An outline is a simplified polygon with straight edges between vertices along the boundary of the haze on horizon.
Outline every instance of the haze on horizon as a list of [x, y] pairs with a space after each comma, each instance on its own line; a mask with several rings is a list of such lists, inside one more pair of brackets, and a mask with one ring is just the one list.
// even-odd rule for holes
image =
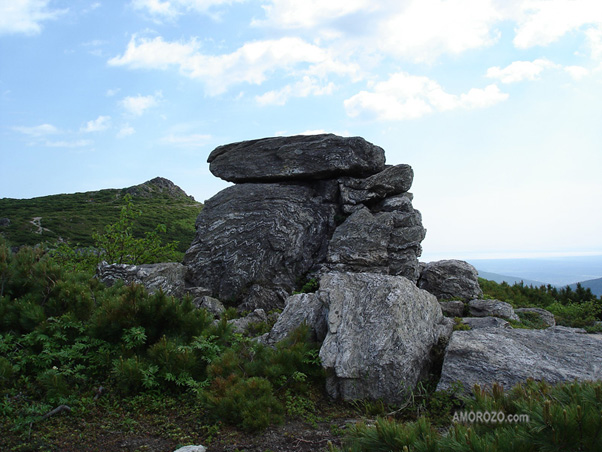
[[321, 2], [316, 0], [132, 0], [127, 2], [46, 0], [0, 1], [0, 197], [24, 198], [132, 186], [159, 176], [168, 178], [202, 202], [228, 185], [209, 174], [206, 158], [217, 145], [268, 136], [326, 132], [362, 137], [384, 148], [389, 164], [408, 163], [414, 168], [414, 206], [422, 212], [425, 228], [424, 261], [439, 258], [524, 257], [602, 254], [602, 212], [600, 208], [602, 156], [602, 3], [597, 0], [353, 0]]

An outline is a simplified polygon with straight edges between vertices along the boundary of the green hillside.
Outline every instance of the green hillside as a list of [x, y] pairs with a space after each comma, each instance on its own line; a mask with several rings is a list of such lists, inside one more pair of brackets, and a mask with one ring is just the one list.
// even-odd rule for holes
[[54, 242], [61, 239], [79, 247], [93, 246], [92, 233], [102, 233], [105, 226], [118, 220], [121, 209], [125, 204], [124, 197], [129, 193], [135, 206], [142, 214], [137, 220], [135, 234], [141, 236], [145, 233], [153, 231], [158, 224], [166, 224], [167, 232], [164, 236], [164, 242], [178, 241], [178, 251], [185, 251], [193, 240], [195, 232], [195, 220], [203, 206], [169, 180], [162, 178], [156, 178], [142, 184], [122, 189], [108, 189], [82, 193], [53, 195], [28, 199], [18, 199], [4, 198], [0, 199], [0, 231], [12, 246], [31, 245], [44, 242]]

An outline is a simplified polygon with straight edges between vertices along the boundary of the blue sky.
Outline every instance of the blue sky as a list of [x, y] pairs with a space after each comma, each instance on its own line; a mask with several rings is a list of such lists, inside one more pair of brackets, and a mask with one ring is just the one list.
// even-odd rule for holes
[[388, 163], [414, 166], [414, 204], [422, 213], [428, 236], [423, 243], [425, 259], [602, 254], [602, 14], [600, 0], [239, 0], [136, 0], [120, 2], [73, 0], [0, 0], [0, 197], [23, 198], [131, 186], [158, 176], [167, 177], [201, 202], [228, 185], [209, 174], [206, 157], [219, 144], [269, 136], [324, 132], [363, 137], [385, 149]]

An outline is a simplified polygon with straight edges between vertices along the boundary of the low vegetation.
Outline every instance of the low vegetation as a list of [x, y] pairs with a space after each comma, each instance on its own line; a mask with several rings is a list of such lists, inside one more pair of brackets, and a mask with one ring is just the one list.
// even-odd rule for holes
[[[253, 436], [283, 422], [303, 422], [313, 428], [329, 424], [331, 443], [306, 441], [309, 450], [370, 451], [500, 451], [602, 450], [602, 383], [571, 383], [555, 387], [530, 381], [505, 393], [495, 386], [491, 394], [476, 388], [476, 398], [462, 398], [458, 389], [435, 392], [436, 375], [430, 382], [420, 383], [404, 406], [391, 406], [382, 401], [366, 401], [344, 404], [329, 402], [324, 394], [325, 378], [318, 359], [318, 345], [308, 340], [307, 328], [301, 327], [273, 349], [232, 331], [225, 318], [217, 322], [205, 311], [194, 308], [190, 298], [176, 299], [159, 292], [151, 295], [139, 285], [106, 287], [93, 277], [96, 263], [101, 258], [131, 263], [152, 262], [173, 256], [174, 244], [162, 239], [162, 230], [152, 230], [138, 236], [134, 231], [141, 217], [133, 201], [126, 196], [114, 221], [91, 238], [92, 253], [64, 243], [53, 246], [23, 246], [16, 252], [0, 235], [0, 432], [0, 451], [59, 450], [123, 450], [127, 441], [145, 435], [157, 443], [155, 449], [131, 447], [127, 450], [171, 450], [186, 444], [216, 445], [221, 441], [239, 441], [241, 434]], [[507, 301], [516, 306], [539, 306], [554, 312], [559, 324], [590, 327], [600, 316], [600, 300], [587, 292], [497, 284], [481, 280], [486, 296]], [[493, 416], [524, 416], [517, 422], [490, 422]], [[316, 281], [308, 281], [301, 291], [316, 290]], [[522, 325], [538, 320], [525, 317]], [[348, 418], [361, 421], [346, 424]], [[482, 413], [489, 413], [485, 423]]]

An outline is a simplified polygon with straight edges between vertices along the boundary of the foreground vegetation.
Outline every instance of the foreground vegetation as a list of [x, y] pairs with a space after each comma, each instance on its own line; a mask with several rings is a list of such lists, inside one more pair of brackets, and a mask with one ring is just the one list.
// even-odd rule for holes
[[[505, 393], [496, 387], [490, 394], [475, 388], [476, 398], [460, 398], [458, 388], [445, 392], [434, 392], [437, 375], [419, 385], [404, 406], [390, 406], [381, 400], [335, 404], [324, 395], [324, 377], [318, 358], [318, 345], [307, 340], [307, 330], [301, 327], [274, 349], [232, 331], [226, 320], [216, 321], [205, 311], [194, 308], [189, 298], [175, 299], [162, 293], [148, 294], [142, 287], [117, 285], [107, 288], [93, 277], [98, 259], [136, 263], [166, 260], [175, 250], [173, 243], [164, 243], [159, 229], [136, 235], [135, 226], [141, 215], [127, 196], [115, 222], [92, 236], [93, 254], [67, 245], [22, 247], [16, 253], [0, 236], [0, 432], [0, 450], [122, 450], [129, 444], [126, 450], [172, 450], [184, 444], [210, 444], [215, 451], [225, 441], [238, 442], [255, 436], [271, 426], [301, 421], [311, 428], [326, 430], [330, 442], [304, 440], [310, 450], [369, 451], [501, 451], [602, 450], [602, 383], [572, 383], [554, 387], [530, 381]], [[480, 280], [485, 296], [510, 302], [515, 306], [539, 306], [554, 312], [559, 324], [591, 328], [600, 315], [600, 301], [588, 291], [514, 286]], [[483, 422], [483, 413], [507, 416], [520, 415], [519, 422]], [[135, 446], [142, 435], [154, 448]], [[268, 444], [261, 450], [282, 450]], [[528, 326], [530, 319], [524, 319], [519, 326]], [[470, 418], [481, 412], [480, 422]], [[347, 418], [361, 422], [347, 424]]]

